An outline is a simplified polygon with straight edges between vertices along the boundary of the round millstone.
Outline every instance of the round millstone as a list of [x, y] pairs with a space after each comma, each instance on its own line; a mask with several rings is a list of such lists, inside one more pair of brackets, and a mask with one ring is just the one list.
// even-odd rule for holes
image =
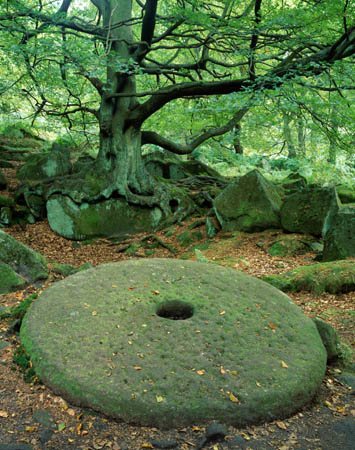
[[212, 420], [237, 426], [282, 418], [297, 411], [312, 399], [324, 375], [326, 364], [326, 353], [315, 325], [287, 296], [275, 288], [253, 277], [218, 265], [170, 259], [143, 259], [107, 264], [72, 275], [49, 288], [35, 301], [26, 315], [21, 330], [21, 341], [29, 353], [38, 377], [55, 392], [74, 404], [91, 408], [112, 417], [143, 425], [167, 428], [206, 423]]

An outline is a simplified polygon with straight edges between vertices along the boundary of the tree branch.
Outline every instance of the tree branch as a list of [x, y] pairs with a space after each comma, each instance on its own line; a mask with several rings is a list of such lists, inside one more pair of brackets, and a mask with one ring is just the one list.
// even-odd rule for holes
[[[195, 82], [174, 84], [160, 89], [154, 92], [144, 92], [134, 96], [141, 96], [152, 95], [147, 101], [137, 106], [131, 113], [126, 124], [141, 124], [149, 117], [169, 102], [178, 98], [213, 95], [223, 95], [248, 90], [257, 91], [263, 89], [274, 89], [287, 81], [299, 76], [307, 76], [316, 75], [326, 70], [328, 66], [336, 61], [350, 56], [355, 53], [355, 26], [353, 26], [334, 43], [315, 53], [309, 56], [296, 58], [290, 62], [286, 59], [268, 73], [253, 80], [249, 78], [226, 80], [214, 82]], [[115, 94], [116, 97], [124, 96], [124, 94]]]
[[196, 148], [204, 142], [213, 137], [222, 135], [233, 129], [238, 122], [239, 122], [249, 109], [246, 107], [239, 110], [233, 115], [232, 119], [222, 126], [212, 128], [204, 132], [189, 143], [184, 145], [182, 144], [178, 144], [152, 131], [142, 131], [142, 145], [149, 144], [154, 144], [163, 148], [176, 154], [183, 155], [190, 154]]

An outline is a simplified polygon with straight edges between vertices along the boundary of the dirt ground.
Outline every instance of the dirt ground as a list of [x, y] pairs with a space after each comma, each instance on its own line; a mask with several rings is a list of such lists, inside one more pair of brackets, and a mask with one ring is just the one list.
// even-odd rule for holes
[[[13, 355], [19, 344], [17, 334], [11, 330], [9, 321], [3, 321], [0, 325], [0, 450], [50, 449], [65, 450], [89, 450], [96, 449], [129, 450], [147, 448], [176, 448], [184, 450], [201, 448], [206, 427], [193, 424], [186, 428], [160, 432], [157, 428], [140, 427], [109, 419], [90, 411], [70, 405], [40, 383], [30, 384], [25, 382], [20, 368], [13, 363]], [[312, 405], [292, 417], [266, 424], [240, 429], [227, 426], [225, 440], [206, 442], [203, 448], [216, 450], [229, 449], [264, 449], [343, 450], [355, 448], [350, 435], [354, 436], [355, 399], [354, 390], [343, 380], [340, 367], [328, 367], [326, 377]], [[300, 266], [313, 264], [316, 254], [312, 252], [296, 257], [285, 257], [271, 256], [267, 250], [270, 244], [284, 235], [280, 230], [271, 230], [261, 233], [218, 234], [201, 253], [210, 261], [225, 265], [257, 277], [266, 274], [281, 273]], [[87, 262], [94, 266], [104, 263], [124, 260], [133, 257], [139, 258], [147, 257], [145, 249], [139, 249], [134, 256], [129, 256], [122, 251], [130, 241], [115, 244], [106, 239], [99, 239], [87, 245], [61, 238], [50, 230], [46, 220], [25, 227], [15, 226], [4, 230], [19, 241], [46, 256], [49, 262], [60, 262], [78, 267]], [[302, 292], [289, 295], [310, 317], [318, 316], [335, 327], [341, 339], [355, 350], [355, 318], [354, 314], [355, 292], [334, 295], [326, 293], [315, 295], [308, 292]], [[164, 247], [156, 248], [153, 257], [196, 259], [196, 254], [180, 246], [175, 237], [199, 219], [195, 219], [173, 227], [174, 233], [168, 238], [163, 230], [154, 234], [165, 243], [176, 248], [176, 254]], [[42, 285], [31, 285], [20, 291], [0, 296], [0, 308], [9, 308], [18, 304], [30, 294], [40, 292], [60, 279], [60, 275], [52, 272], [47, 282]], [[193, 228], [201, 231], [202, 239], [198, 244], [207, 242], [204, 226]], [[138, 240], [145, 235], [135, 235], [131, 240]]]

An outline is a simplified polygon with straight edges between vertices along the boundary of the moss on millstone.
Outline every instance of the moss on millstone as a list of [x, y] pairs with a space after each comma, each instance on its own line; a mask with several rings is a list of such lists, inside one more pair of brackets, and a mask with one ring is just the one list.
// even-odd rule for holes
[[348, 292], [355, 289], [355, 260], [341, 260], [339, 261], [322, 263], [301, 267], [285, 273], [262, 276], [261, 279], [281, 290], [287, 292], [309, 291], [318, 294], [323, 292], [336, 293]]
[[[26, 315], [21, 330], [21, 340], [30, 357], [38, 377], [55, 392], [75, 404], [101, 411], [107, 415], [143, 425], [167, 428], [214, 420], [233, 425], [251, 424], [287, 416], [298, 410], [312, 399], [324, 375], [326, 360], [326, 353], [315, 325], [287, 296], [266, 283], [236, 271], [212, 264], [157, 258], [106, 264], [71, 276], [47, 289], [34, 303]], [[173, 320], [159, 316], [157, 312], [162, 306], [176, 301], [185, 303], [194, 313], [184, 320]]]

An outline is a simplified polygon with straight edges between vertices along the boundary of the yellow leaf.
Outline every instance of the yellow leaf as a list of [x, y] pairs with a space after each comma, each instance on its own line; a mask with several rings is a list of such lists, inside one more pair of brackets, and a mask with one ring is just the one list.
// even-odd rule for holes
[[92, 314], [92, 316], [97, 316], [98, 314], [98, 312], [97, 311], [93, 311]]
[[140, 446], [143, 448], [154, 448], [152, 444], [150, 443], [144, 443]]
[[276, 425], [281, 429], [286, 430], [287, 428], [285, 423], [280, 421], [276, 422]]
[[281, 366], [284, 368], [288, 368], [288, 365], [283, 361], [281, 361]]
[[36, 431], [36, 427], [34, 426], [26, 426], [25, 429], [27, 432], [32, 433], [35, 431]]
[[218, 314], [223, 315], [225, 315], [226, 312], [224, 311], [222, 311]]
[[199, 370], [198, 369], [197, 374], [201, 375], [204, 375], [205, 374], [205, 370]]
[[158, 403], [164, 402], [162, 401], [164, 400], [162, 396], [160, 396], [156, 395], [156, 399]]
[[8, 412], [1, 410], [0, 411], [0, 417], [5, 418], [9, 417], [9, 416]]
[[135, 366], [134, 369], [137, 370], [142, 370], [142, 367], [138, 366]]
[[229, 398], [232, 402], [238, 403], [240, 402], [238, 398], [236, 396], [235, 397], [233, 393], [230, 393]]
[[161, 293], [157, 290], [156, 290], [152, 293], [155, 295], [159, 295]]
[[220, 372], [222, 375], [226, 373], [224, 369], [222, 368], [224, 367], [220, 367]]
[[261, 384], [258, 382], [256, 382], [256, 385], [259, 387], [261, 387]]
[[112, 288], [117, 288], [117, 285], [112, 284]]
[[238, 375], [238, 371], [233, 370], [232, 372], [231, 370], [231, 374], [234, 375]]
[[67, 410], [67, 413], [71, 416], [75, 416], [75, 411], [74, 410], [70, 408], [70, 409]]

